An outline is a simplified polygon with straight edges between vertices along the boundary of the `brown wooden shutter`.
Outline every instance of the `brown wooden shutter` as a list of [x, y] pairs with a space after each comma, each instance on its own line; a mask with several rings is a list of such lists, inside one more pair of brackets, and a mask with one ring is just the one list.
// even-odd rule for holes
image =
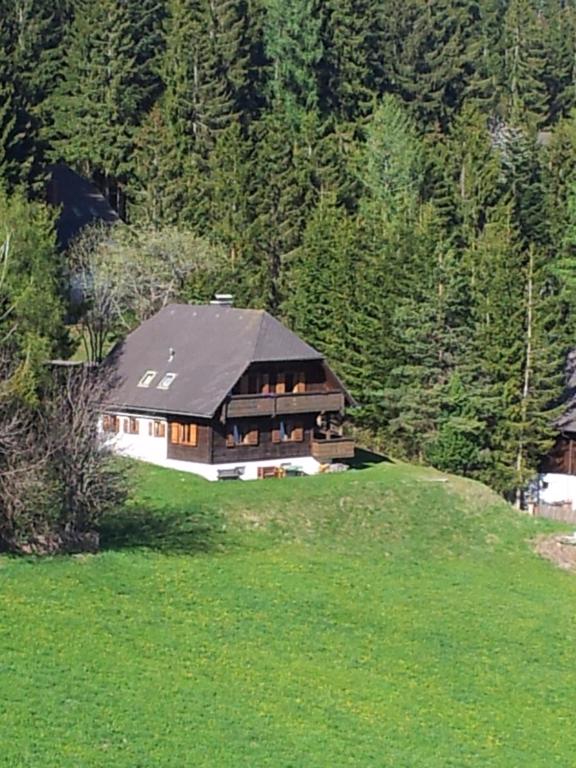
[[263, 373], [261, 376], [261, 394], [270, 394], [270, 375], [267, 373]]
[[123, 429], [124, 433], [129, 433], [129, 419], [125, 418], [123, 421]]
[[259, 441], [259, 434], [257, 429], [254, 428], [247, 432], [244, 440], [245, 444], [252, 446], [257, 446]]
[[171, 443], [175, 444], [179, 444], [179, 424], [173, 421], [170, 425], [170, 439]]
[[132, 419], [133, 434], [139, 434], [139, 420], [135, 418]]
[[276, 394], [283, 394], [286, 392], [285, 373], [278, 373], [276, 380]]
[[197, 424], [189, 424], [189, 444], [195, 448], [198, 444], [198, 428]]
[[297, 375], [297, 382], [294, 390], [296, 394], [297, 393], [305, 393], [306, 389], [305, 374], [302, 370]]
[[302, 442], [304, 439], [304, 429], [301, 424], [297, 424], [292, 427], [292, 429], [290, 437], [291, 441], [298, 442]]
[[274, 428], [272, 431], [272, 442], [273, 444], [277, 444], [281, 442], [281, 433], [279, 428]]
[[157, 422], [155, 423], [156, 429], [156, 436], [160, 438], [164, 438], [166, 434], [166, 430], [165, 428], [166, 426], [164, 422]]

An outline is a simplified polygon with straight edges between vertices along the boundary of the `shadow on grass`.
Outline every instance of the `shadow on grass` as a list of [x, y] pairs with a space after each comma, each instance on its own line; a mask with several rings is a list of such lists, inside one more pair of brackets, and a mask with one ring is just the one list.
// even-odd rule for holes
[[192, 513], [188, 510], [137, 508], [129, 507], [105, 518], [100, 525], [101, 550], [117, 550], [143, 548], [170, 554], [192, 554], [212, 551], [221, 539], [222, 533], [222, 522], [212, 514], [209, 517], [201, 512]]
[[356, 448], [354, 459], [350, 459], [344, 462], [354, 469], [366, 469], [372, 466], [382, 463], [394, 463], [389, 457], [366, 449]]

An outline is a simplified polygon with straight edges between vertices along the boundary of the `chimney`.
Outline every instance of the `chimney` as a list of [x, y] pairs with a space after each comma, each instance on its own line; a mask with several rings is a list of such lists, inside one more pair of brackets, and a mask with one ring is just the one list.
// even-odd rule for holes
[[233, 307], [233, 294], [228, 294], [216, 293], [214, 299], [209, 303], [212, 305]]

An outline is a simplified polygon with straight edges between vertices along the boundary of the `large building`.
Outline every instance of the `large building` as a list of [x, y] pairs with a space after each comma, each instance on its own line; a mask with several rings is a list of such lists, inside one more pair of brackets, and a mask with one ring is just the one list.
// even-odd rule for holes
[[107, 360], [113, 371], [114, 386], [100, 424], [117, 452], [167, 467], [194, 472], [210, 480], [237, 476], [243, 479], [254, 479], [275, 472], [316, 473], [324, 464], [354, 456], [354, 442], [341, 433], [345, 407], [353, 401], [322, 355], [266, 312], [213, 304], [209, 305], [170, 305], [142, 324], [112, 351]]

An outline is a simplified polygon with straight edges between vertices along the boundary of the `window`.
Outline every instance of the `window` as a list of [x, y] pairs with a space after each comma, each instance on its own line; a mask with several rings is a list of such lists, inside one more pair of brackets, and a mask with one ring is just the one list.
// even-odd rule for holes
[[171, 424], [170, 439], [173, 444], [194, 447], [198, 446], [198, 428], [196, 424], [186, 424], [174, 422]]
[[171, 385], [175, 379], [177, 375], [176, 373], [166, 373], [158, 384], [157, 387], [158, 389], [167, 390]]
[[226, 445], [230, 448], [237, 447], [242, 445], [251, 446], [257, 446], [259, 443], [259, 433], [257, 428], [252, 425], [242, 425], [234, 424], [229, 426], [229, 429], [226, 438]]
[[138, 384], [139, 387], [149, 387], [157, 374], [157, 372], [152, 370], [148, 370], [141, 378]]
[[102, 428], [105, 433], [118, 433], [120, 430], [120, 421], [118, 416], [117, 416], [107, 414], [103, 416], [102, 423]]
[[302, 442], [304, 439], [304, 428], [302, 423], [293, 421], [280, 420], [277, 427], [272, 432], [272, 442], [277, 444], [283, 442]]
[[165, 422], [155, 420], [149, 422], [149, 436], [161, 438], [164, 438], [166, 434], [166, 427]]
[[124, 433], [129, 434], [139, 434], [139, 424], [138, 419], [133, 417], [129, 417], [124, 419], [124, 423], [123, 427], [124, 429]]

